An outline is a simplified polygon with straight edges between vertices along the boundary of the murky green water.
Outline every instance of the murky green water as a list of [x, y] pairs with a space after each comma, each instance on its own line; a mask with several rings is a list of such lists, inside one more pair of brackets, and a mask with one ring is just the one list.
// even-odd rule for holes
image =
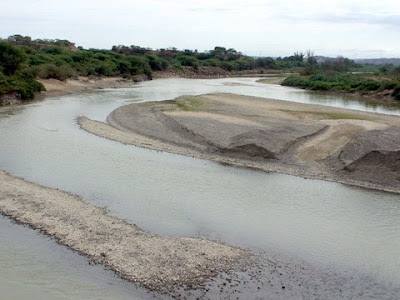
[[[50, 99], [20, 107], [0, 109], [0, 168], [14, 175], [45, 185], [65, 190], [81, 195], [88, 201], [108, 208], [110, 213], [127, 219], [145, 229], [156, 233], [207, 237], [243, 247], [284, 252], [311, 262], [338, 269], [349, 269], [375, 277], [400, 282], [400, 200], [398, 195], [375, 192], [322, 181], [310, 180], [279, 174], [271, 174], [228, 167], [211, 162], [127, 146], [91, 135], [79, 129], [75, 122], [76, 116], [83, 115], [102, 121], [115, 108], [125, 103], [169, 99], [182, 95], [218, 92], [227, 92], [301, 102], [396, 114], [400, 111], [379, 107], [370, 107], [349, 98], [311, 94], [305, 91], [256, 83], [254, 78], [237, 79], [204, 80], [170, 79], [145, 82], [130, 88], [85, 93]], [[31, 231], [0, 218], [0, 289], [6, 291], [10, 299], [33, 293], [40, 296], [50, 292], [56, 297], [97, 298], [107, 288], [107, 298], [123, 298], [134, 290], [142, 299], [143, 293], [122, 282], [100, 268], [87, 267], [87, 261], [78, 255]], [[247, 84], [244, 86], [228, 86], [231, 82]], [[84, 276], [88, 283], [81, 284]]]

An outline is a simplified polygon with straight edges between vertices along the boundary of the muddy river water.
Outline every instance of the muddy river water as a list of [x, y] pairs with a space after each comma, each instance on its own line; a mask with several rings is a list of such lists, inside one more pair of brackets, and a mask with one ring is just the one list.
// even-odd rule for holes
[[[52, 98], [18, 107], [0, 108], [0, 168], [13, 175], [44, 185], [68, 191], [80, 195], [87, 201], [107, 208], [111, 214], [124, 218], [146, 230], [161, 234], [205, 237], [250, 249], [272, 250], [295, 256], [303, 260], [336, 270], [348, 270], [396, 283], [400, 282], [400, 196], [367, 190], [324, 181], [311, 180], [280, 174], [270, 174], [224, 166], [217, 163], [127, 146], [91, 135], [76, 126], [75, 118], [80, 115], [103, 121], [112, 110], [126, 103], [171, 99], [181, 95], [225, 92], [399, 115], [400, 110], [365, 105], [355, 99], [315, 94], [301, 90], [258, 83], [252, 78], [209, 80], [166, 79], [140, 83], [130, 88], [103, 90]], [[123, 281], [99, 266], [88, 266], [88, 260], [36, 232], [0, 217], [0, 290], [5, 299], [25, 299], [29, 295], [39, 298], [50, 295], [52, 299], [141, 299], [152, 298], [147, 292]]]

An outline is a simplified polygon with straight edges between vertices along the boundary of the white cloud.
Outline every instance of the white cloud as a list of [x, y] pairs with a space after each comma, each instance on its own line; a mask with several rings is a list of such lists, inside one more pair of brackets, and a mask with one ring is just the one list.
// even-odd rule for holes
[[391, 0], [373, 1], [345, 0], [325, 1], [305, 0], [297, 1], [255, 0], [251, 1], [227, 0], [204, 0], [193, 3], [181, 0], [170, 1], [164, 0], [131, 1], [125, 0], [106, 1], [102, 0], [94, 1], [71, 0], [67, 1], [43, 0], [19, 0], [7, 1], [3, 0], [0, 4], [0, 36], [5, 37], [17, 33], [31, 36], [35, 38], [65, 38], [85, 47], [109, 48], [115, 44], [132, 44], [156, 48], [171, 46], [203, 50], [210, 49], [216, 45], [232, 47], [252, 55], [288, 55], [297, 50], [314, 49], [317, 54], [334, 55], [349, 53], [353, 56], [358, 56], [362, 53], [378, 56], [385, 55], [400, 56], [400, 46], [397, 41], [398, 31], [400, 27], [400, 2]]

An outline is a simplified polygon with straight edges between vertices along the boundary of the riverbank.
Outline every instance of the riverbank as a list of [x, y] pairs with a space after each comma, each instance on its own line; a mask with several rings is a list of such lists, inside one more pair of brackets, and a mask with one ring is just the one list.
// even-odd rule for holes
[[[93, 90], [97, 89], [112, 88], [120, 88], [134, 85], [134, 81], [126, 79], [119, 77], [79, 77], [74, 79], [68, 79], [64, 81], [53, 79], [39, 79], [38, 81], [42, 83], [47, 90], [39, 95], [39, 98], [42, 98], [52, 96], [61, 96], [72, 93]], [[145, 80], [145, 77], [138, 77], [135, 81], [141, 81]]]
[[115, 110], [107, 117], [108, 124], [79, 117], [78, 122], [83, 129], [94, 134], [123, 143], [163, 151], [212, 160], [229, 165], [282, 173], [309, 178], [333, 181], [378, 190], [400, 193], [399, 167], [397, 159], [400, 154], [400, 117], [389, 116], [336, 108], [228, 94], [215, 94], [192, 97], [185, 97], [169, 101], [126, 105]]
[[0, 213], [12, 219], [17, 223], [26, 225], [56, 239], [59, 243], [88, 257], [91, 262], [99, 263], [114, 271], [123, 278], [155, 292], [148, 295], [152, 299], [250, 299], [254, 298], [283, 299], [307, 299], [314, 298], [337, 299], [352, 299], [362, 294], [364, 299], [393, 299], [399, 292], [398, 284], [372, 277], [357, 270], [339, 270], [304, 261], [292, 256], [272, 250], [265, 251], [243, 250], [216, 242], [198, 238], [174, 237], [162, 236], [143, 231], [135, 225], [107, 214], [106, 210], [87, 203], [75, 195], [29, 182], [0, 171]]
[[[36, 79], [44, 86], [45, 91], [36, 94], [33, 100], [40, 100], [46, 97], [54, 97], [61, 96], [73, 93], [100, 89], [129, 87], [138, 82], [152, 80], [143, 74], [141, 75], [135, 75], [130, 78], [114, 77], [78, 76], [80, 77], [67, 79], [63, 81], [55, 79]], [[235, 77], [273, 77], [277, 76], [283, 78], [294, 73], [281, 73], [277, 71], [259, 69], [261, 70], [228, 72], [218, 67], [200, 67], [196, 70], [184, 66], [182, 69], [170, 69], [163, 71], [157, 71], [153, 72], [152, 79], [178, 78], [199, 79], [213, 79]], [[17, 92], [0, 96], [0, 106], [10, 106], [24, 103], [23, 102]]]
[[329, 94], [337, 94], [358, 96], [361, 100], [362, 98], [366, 103], [399, 106], [400, 94], [399, 96], [400, 87], [398, 79], [395, 78], [374, 76], [372, 74], [354, 73], [320, 73], [309, 76], [289, 76], [281, 83], [282, 85], [321, 92]]
[[[56, 97], [78, 92], [88, 91], [97, 89], [114, 88], [119, 88], [131, 86], [135, 83], [133, 79], [128, 80], [121, 77], [76, 77], [78, 78], [73, 78], [63, 81], [55, 79], [37, 79], [37, 81], [44, 85], [45, 91], [36, 94], [33, 100], [41, 100], [47, 97]], [[18, 105], [24, 103], [28, 103], [32, 100], [28, 101], [22, 101], [17, 93], [10, 94], [7, 94], [0, 97], [0, 106], [7, 106]], [[136, 82], [140, 81], [147, 80], [145, 76], [139, 76], [135, 78]]]
[[60, 243], [87, 256], [95, 262], [103, 264], [118, 273], [125, 279], [142, 285], [151, 290], [163, 292], [172, 291], [174, 286], [185, 286], [194, 287], [223, 272], [229, 271], [244, 262], [249, 255], [247, 251], [236, 248], [212, 241], [199, 238], [173, 237], [161, 236], [145, 232], [136, 226], [118, 218], [111, 216], [103, 209], [87, 203], [77, 196], [68, 193], [34, 184], [12, 176], [0, 170], [0, 213], [13, 219], [18, 223], [26, 224], [53, 237]]

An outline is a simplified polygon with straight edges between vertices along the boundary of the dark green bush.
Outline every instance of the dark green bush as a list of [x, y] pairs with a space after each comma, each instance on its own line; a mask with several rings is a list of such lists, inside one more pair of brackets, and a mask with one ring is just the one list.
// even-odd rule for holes
[[148, 60], [148, 63], [152, 70], [156, 71], [163, 70], [167, 69], [168, 65], [168, 62], [164, 59], [158, 57], [157, 55], [153, 54], [147, 54], [146, 56]]
[[197, 70], [200, 65], [200, 63], [198, 59], [196, 57], [184, 55], [181, 55], [176, 57], [177, 61], [183, 66], [188, 66], [193, 68]]
[[0, 41], [0, 68], [2, 72], [6, 75], [12, 75], [17, 72], [20, 68], [22, 64], [26, 59], [25, 53], [22, 51], [20, 47], [15, 46], [8, 42], [2, 41]]
[[216, 59], [205, 59], [207, 60], [202, 61], [202, 65], [204, 66], [221, 67], [221, 61]]
[[97, 66], [96, 66], [94, 70], [96, 73], [96, 75], [103, 76], [114, 76], [116, 75], [115, 71], [116, 67], [112, 64], [110, 63], [105, 62], [101, 63]]
[[55, 55], [59, 55], [63, 53], [64, 52], [64, 48], [55, 46], [49, 46], [51, 47], [46, 47], [41, 49], [41, 52], [48, 54]]
[[381, 90], [391, 86], [393, 84], [386, 81], [379, 81], [372, 79], [368, 78], [364, 78], [356, 74], [339, 73], [331, 72], [329, 73], [321, 73], [315, 74], [309, 77], [292, 76], [287, 78], [283, 81], [282, 85], [299, 87], [307, 89], [327, 91], [329, 90], [338, 91], [346, 91], [353, 92], [357, 91], [361, 92], [366, 91], [368, 92]]
[[400, 84], [398, 84], [394, 89], [392, 93], [392, 95], [396, 100], [400, 100]]
[[379, 89], [381, 85], [381, 83], [375, 80], [369, 79], [365, 79], [361, 81], [357, 88], [360, 91], [375, 91]]
[[46, 64], [38, 66], [34, 68], [36, 76], [45, 79], [51, 79], [49, 78], [56, 79], [62, 81], [64, 81], [69, 78], [76, 76], [76, 72], [68, 65], [65, 64], [63, 65], [58, 66], [54, 64]]
[[6, 76], [0, 72], [0, 96], [6, 94], [15, 92], [19, 94], [20, 98], [23, 100], [33, 99], [36, 93], [44, 90], [44, 86], [33, 78], [31, 75], [25, 73], [17, 75], [15, 74], [11, 76]]

